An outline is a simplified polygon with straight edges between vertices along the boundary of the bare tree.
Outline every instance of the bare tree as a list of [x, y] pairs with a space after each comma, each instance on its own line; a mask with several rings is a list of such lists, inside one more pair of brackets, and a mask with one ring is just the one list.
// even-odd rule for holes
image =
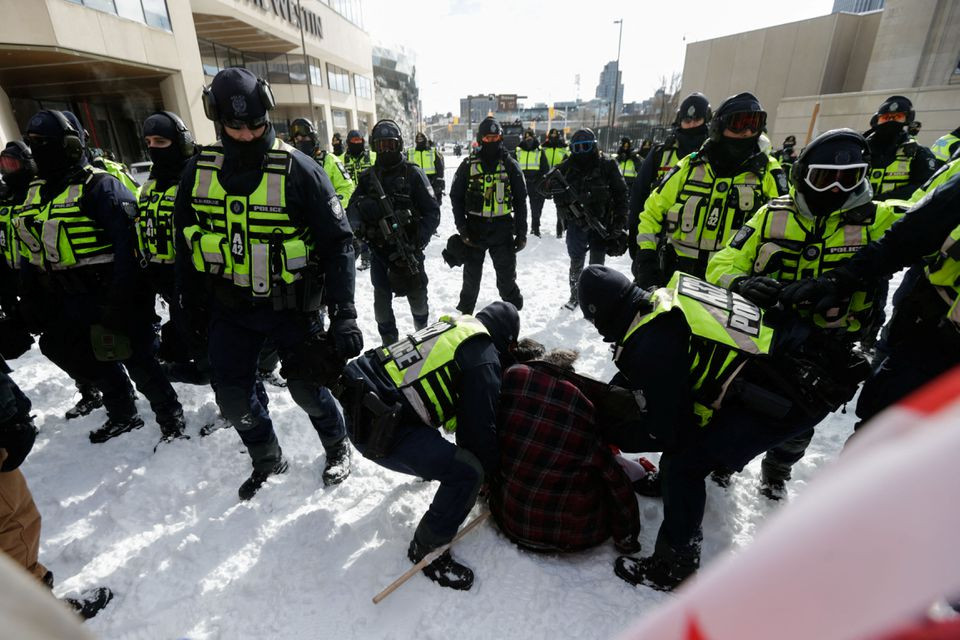
[[678, 93], [680, 86], [682, 77], [682, 73], [674, 71], [671, 75], [669, 79], [665, 76], [660, 76], [660, 87], [656, 97], [657, 101], [658, 121], [660, 126], [664, 127], [668, 126], [673, 122], [676, 110], [679, 104], [679, 98]]

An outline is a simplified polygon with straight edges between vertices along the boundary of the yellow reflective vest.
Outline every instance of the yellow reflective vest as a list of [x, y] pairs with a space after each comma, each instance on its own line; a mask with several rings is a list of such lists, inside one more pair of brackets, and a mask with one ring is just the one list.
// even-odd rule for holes
[[910, 182], [911, 165], [916, 151], [917, 142], [912, 138], [898, 146], [893, 161], [885, 167], [871, 167], [869, 180], [874, 193], [878, 196], [904, 186]]
[[502, 159], [498, 161], [496, 169], [491, 173], [485, 173], [478, 154], [473, 153], [469, 160], [470, 166], [465, 203], [468, 214], [487, 218], [507, 216], [513, 213], [513, 200], [509, 176]]
[[960, 226], [957, 226], [947, 237], [933, 262], [926, 267], [926, 273], [929, 280], [935, 287], [940, 295], [949, 306], [947, 318], [960, 328]]
[[408, 161], [421, 167], [428, 178], [437, 174], [436, 166], [436, 148], [427, 148], [423, 150], [419, 150], [413, 148], [407, 150], [407, 157]]
[[156, 179], [150, 179], [141, 187], [138, 202], [138, 215], [136, 229], [141, 256], [150, 263], [159, 264], [173, 264], [175, 256], [175, 243], [173, 215], [178, 186], [175, 182], [165, 190], [159, 190], [156, 186]]
[[566, 146], [556, 146], [558, 147], [545, 146], [542, 151], [546, 156], [549, 167], [550, 169], [560, 164], [569, 154], [569, 148]]
[[522, 171], [527, 173], [540, 171], [542, 151], [540, 147], [530, 150], [523, 149], [522, 147], [517, 147], [515, 150], [516, 157]]

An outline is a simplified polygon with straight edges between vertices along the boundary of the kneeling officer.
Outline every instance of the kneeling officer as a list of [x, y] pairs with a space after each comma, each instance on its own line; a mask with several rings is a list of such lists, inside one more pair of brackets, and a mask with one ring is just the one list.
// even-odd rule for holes
[[[473, 505], [485, 478], [494, 478], [498, 460], [495, 420], [501, 381], [501, 358], [507, 357], [516, 342], [520, 321], [515, 305], [498, 300], [473, 316], [442, 317], [439, 321], [392, 345], [372, 350], [347, 365], [339, 389], [351, 441], [364, 456], [389, 469], [441, 483], [427, 512], [422, 518], [408, 549], [408, 558], [415, 564], [431, 551], [451, 541]], [[423, 569], [424, 575], [443, 586], [466, 591], [473, 585], [473, 572], [446, 552]], [[439, 428], [456, 434], [456, 445], [444, 438]]]

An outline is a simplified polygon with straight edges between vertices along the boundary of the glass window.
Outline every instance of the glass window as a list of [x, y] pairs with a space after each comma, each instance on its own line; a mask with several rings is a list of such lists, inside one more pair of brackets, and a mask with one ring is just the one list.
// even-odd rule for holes
[[258, 76], [265, 79], [269, 79], [269, 72], [266, 54], [255, 52], [245, 52], [242, 54], [243, 60], [243, 66]]
[[141, 0], [115, 0], [117, 14], [121, 17], [133, 20], [141, 23], [145, 22]]
[[143, 11], [148, 25], [166, 30], [171, 32], [171, 25], [165, 0], [142, 0]]
[[335, 131], [345, 131], [349, 129], [349, 115], [347, 111], [339, 109], [331, 109], [333, 125]]
[[290, 84], [291, 82], [286, 54], [276, 54], [268, 59], [268, 82], [272, 84]]
[[306, 84], [307, 78], [307, 71], [303, 56], [299, 54], [287, 54], [287, 58], [289, 69], [290, 82], [293, 84]]
[[369, 99], [373, 97], [372, 88], [372, 83], [370, 79], [358, 74], [354, 74], [354, 86], [356, 94], [359, 97]]
[[327, 63], [327, 67], [328, 85], [330, 89], [347, 94], [351, 93], [349, 74], [346, 70], [335, 65]]
[[201, 62], [204, 74], [208, 76], [213, 76], [217, 74], [220, 69], [217, 59], [214, 44], [206, 40], [198, 39]]
[[323, 86], [322, 79], [322, 66], [319, 60], [315, 58], [309, 57], [309, 71], [311, 84], [315, 86]]
[[116, 9], [113, 0], [83, 0], [84, 5], [90, 8], [114, 14], [116, 14]]

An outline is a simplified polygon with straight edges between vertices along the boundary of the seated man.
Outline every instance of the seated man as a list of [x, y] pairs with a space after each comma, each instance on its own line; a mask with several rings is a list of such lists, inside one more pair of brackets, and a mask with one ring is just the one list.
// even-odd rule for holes
[[[497, 429], [500, 450], [500, 482], [493, 484], [490, 498], [491, 511], [503, 532], [521, 547], [538, 551], [561, 552], [585, 549], [600, 544], [612, 536], [619, 552], [639, 551], [639, 510], [629, 478], [601, 438], [597, 422], [608, 385], [574, 374], [572, 364], [578, 354], [561, 349], [545, 355], [543, 359], [532, 359], [509, 368], [503, 375]], [[522, 361], [523, 340], [516, 354]], [[540, 358], [535, 348], [530, 356]]]

